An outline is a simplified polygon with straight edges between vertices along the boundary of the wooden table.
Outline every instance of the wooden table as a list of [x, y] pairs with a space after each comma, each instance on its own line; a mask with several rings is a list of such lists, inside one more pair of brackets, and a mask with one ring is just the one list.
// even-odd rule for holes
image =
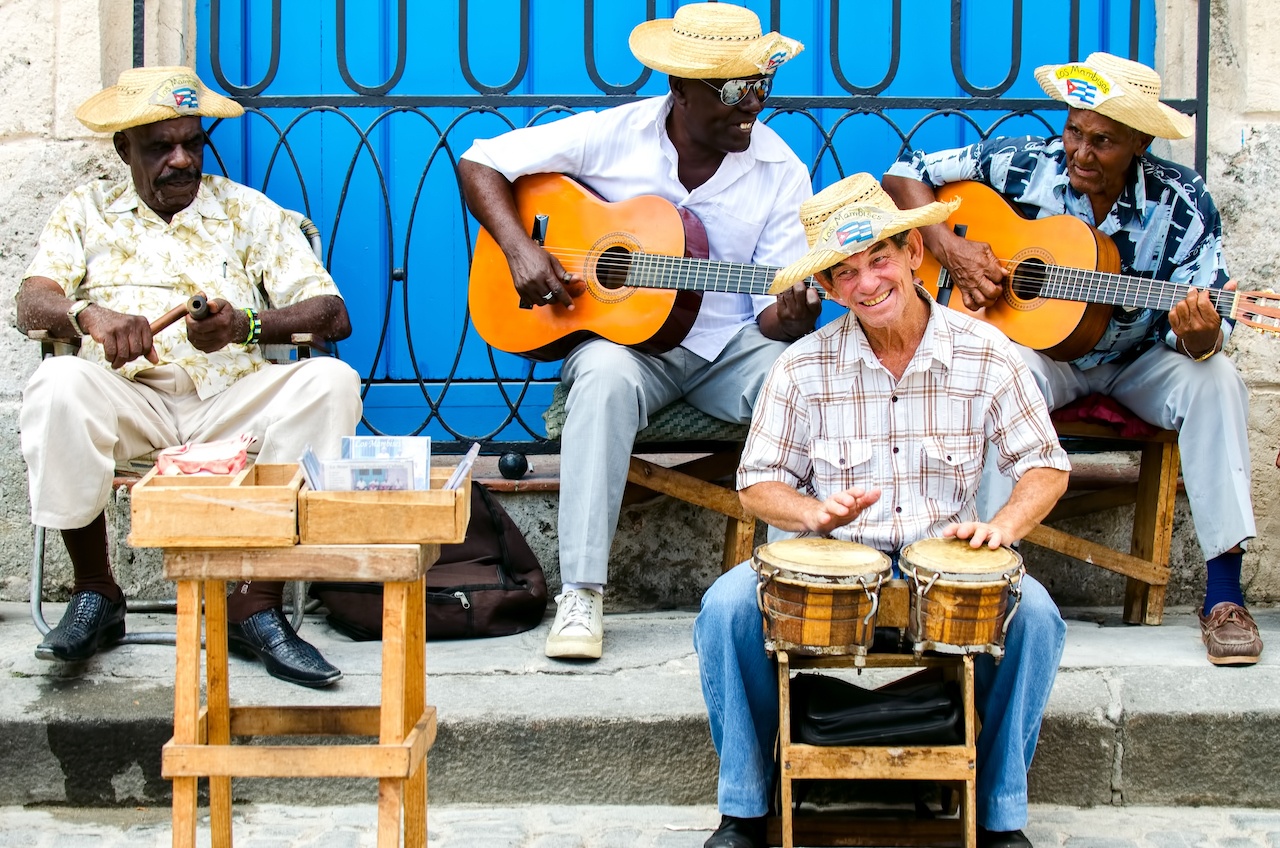
[[[231, 847], [231, 777], [369, 777], [378, 779], [378, 847], [400, 846], [402, 808], [404, 846], [426, 846], [427, 756], [436, 736], [436, 710], [425, 703], [425, 573], [439, 556], [439, 545], [313, 545], [238, 549], [166, 548], [164, 556], [164, 576], [177, 582], [178, 615], [173, 738], [163, 747], [162, 775], [173, 781], [173, 845], [177, 848], [194, 848], [197, 811], [197, 780], [208, 777], [213, 848]], [[229, 706], [225, 581], [242, 580], [344, 579], [384, 583], [381, 706]], [[231, 745], [232, 737], [293, 735], [354, 736], [377, 737], [372, 744], [316, 745]], [[200, 706], [200, 669], [202, 602], [206, 642], [207, 704]]]

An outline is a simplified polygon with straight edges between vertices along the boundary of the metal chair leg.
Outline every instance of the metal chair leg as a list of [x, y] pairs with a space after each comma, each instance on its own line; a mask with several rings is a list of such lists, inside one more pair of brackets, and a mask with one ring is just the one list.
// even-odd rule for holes
[[34, 526], [34, 545], [31, 571], [30, 604], [32, 620], [43, 638], [52, 629], [44, 618], [42, 610], [42, 592], [46, 529], [40, 526]]

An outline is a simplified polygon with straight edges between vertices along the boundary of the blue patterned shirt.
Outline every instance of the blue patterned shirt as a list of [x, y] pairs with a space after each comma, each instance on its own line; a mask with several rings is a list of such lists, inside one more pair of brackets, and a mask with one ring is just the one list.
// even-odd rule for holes
[[[1223, 286], [1229, 279], [1223, 256], [1220, 216], [1200, 176], [1192, 170], [1146, 153], [1136, 159], [1121, 194], [1104, 221], [1096, 223], [1089, 198], [1070, 187], [1063, 141], [1059, 138], [993, 138], [962, 148], [929, 153], [913, 150], [904, 152], [887, 174], [919, 180], [934, 188], [964, 179], [982, 182], [1003, 195], [1029, 219], [1069, 213], [1108, 235], [1117, 246], [1124, 274], [1206, 288]], [[1118, 307], [1096, 347], [1072, 363], [1083, 369], [1121, 359], [1128, 360], [1160, 338], [1172, 347], [1176, 340], [1168, 327], [1167, 312], [1143, 308], [1131, 310]], [[1224, 320], [1223, 334], [1230, 334], [1230, 324]]]

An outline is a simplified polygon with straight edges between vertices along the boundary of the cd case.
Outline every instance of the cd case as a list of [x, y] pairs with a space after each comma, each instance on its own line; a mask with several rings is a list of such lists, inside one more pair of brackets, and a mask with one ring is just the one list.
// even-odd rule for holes
[[391, 460], [407, 459], [412, 461], [412, 485], [406, 488], [417, 490], [430, 489], [431, 449], [431, 437], [395, 436], [345, 436], [341, 442], [341, 459], [346, 460]]
[[321, 462], [322, 489], [334, 491], [414, 491], [415, 462], [411, 459], [348, 459], [326, 460]]

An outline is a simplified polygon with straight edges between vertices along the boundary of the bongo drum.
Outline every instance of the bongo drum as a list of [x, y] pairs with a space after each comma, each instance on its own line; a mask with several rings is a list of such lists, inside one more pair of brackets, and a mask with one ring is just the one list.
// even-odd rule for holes
[[917, 653], [927, 650], [959, 654], [987, 652], [998, 658], [1002, 655], [1005, 634], [1021, 600], [1020, 584], [1024, 571], [1021, 555], [1009, 548], [972, 548], [968, 541], [951, 538], [929, 538], [909, 545], [901, 551], [900, 567], [908, 582], [910, 593], [908, 632]]
[[783, 650], [807, 656], [865, 654], [873, 639], [881, 583], [891, 576], [890, 559], [880, 552], [858, 543], [816, 538], [798, 538], [763, 544], [756, 550], [752, 563], [758, 575], [757, 600], [764, 617], [765, 647], [770, 653]]

